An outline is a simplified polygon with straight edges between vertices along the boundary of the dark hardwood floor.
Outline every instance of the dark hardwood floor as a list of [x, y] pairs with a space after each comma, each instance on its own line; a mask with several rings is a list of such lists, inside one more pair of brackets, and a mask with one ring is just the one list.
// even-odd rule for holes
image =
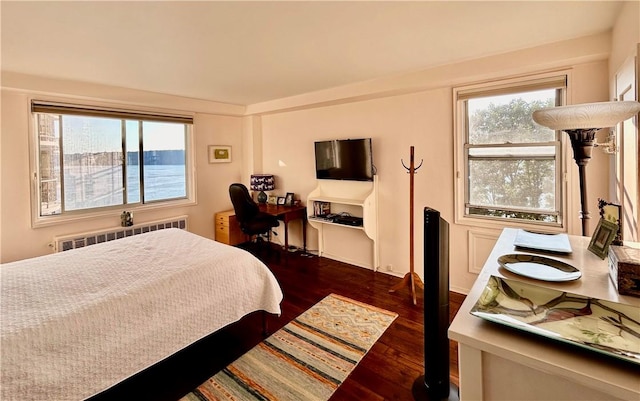
[[[275, 329], [280, 327], [331, 293], [335, 293], [344, 296], [398, 313], [398, 317], [332, 397], [331, 400], [412, 400], [411, 388], [415, 379], [424, 374], [423, 327], [423, 297], [421, 291], [418, 295], [417, 306], [413, 305], [409, 289], [405, 288], [393, 293], [387, 291], [401, 280], [392, 276], [328, 259], [315, 257], [310, 258], [291, 253], [288, 258], [282, 257], [279, 262], [272, 257], [267, 259], [267, 263], [281, 284], [285, 296], [282, 304], [283, 314], [280, 320], [273, 323]], [[457, 344], [450, 340], [450, 376], [453, 383], [458, 385]], [[450, 320], [456, 314], [465, 295], [450, 292]]]
[[[331, 400], [390, 400], [405, 401], [413, 399], [411, 391], [414, 380], [424, 374], [423, 339], [423, 293], [418, 294], [418, 305], [414, 306], [407, 288], [391, 294], [387, 291], [401, 280], [395, 277], [324, 258], [309, 257], [296, 253], [282, 253], [276, 251], [257, 255], [266, 262], [280, 283], [284, 293], [281, 317], [268, 315], [267, 320], [269, 332], [274, 332], [329, 294], [334, 293], [398, 313], [398, 317], [334, 394]], [[140, 373], [91, 399], [92, 401], [134, 399], [143, 400], [176, 400], [263, 340], [261, 329], [263, 317], [262, 313], [255, 313], [230, 326], [215, 333], [151, 368]], [[451, 381], [458, 385], [457, 345], [450, 341]], [[465, 296], [451, 292], [450, 297], [451, 319], [455, 314]]]

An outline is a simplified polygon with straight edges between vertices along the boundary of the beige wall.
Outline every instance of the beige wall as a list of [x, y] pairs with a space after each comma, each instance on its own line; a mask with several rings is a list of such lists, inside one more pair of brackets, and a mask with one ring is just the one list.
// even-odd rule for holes
[[[213, 238], [212, 213], [231, 208], [227, 192], [228, 184], [235, 181], [247, 182], [251, 172], [268, 172], [277, 175], [276, 193], [294, 192], [303, 201], [314, 187], [313, 142], [318, 139], [373, 137], [375, 163], [379, 174], [379, 221], [380, 265], [383, 271], [390, 264], [394, 275], [403, 275], [409, 267], [408, 198], [408, 177], [400, 161], [409, 159], [409, 146], [415, 146], [417, 160], [425, 159], [416, 177], [415, 202], [415, 262], [417, 272], [422, 275], [422, 235], [421, 214], [423, 205], [437, 208], [451, 224], [451, 287], [465, 293], [476, 279], [475, 271], [481, 267], [500, 229], [453, 225], [454, 152], [452, 87], [461, 85], [552, 70], [567, 69], [571, 70], [570, 101], [576, 103], [606, 100], [608, 96], [608, 58], [611, 48], [611, 34], [602, 34], [428, 70], [325, 90], [275, 101], [242, 107], [129, 90], [24, 76], [3, 76], [1, 164], [2, 171], [1, 220], [1, 262], [49, 253], [47, 245], [53, 236], [119, 225], [119, 211], [107, 218], [55, 227], [32, 229], [30, 224], [29, 197], [28, 96], [36, 92], [121, 104], [194, 112], [198, 205], [136, 213], [136, 223], [187, 213], [191, 231]], [[597, 198], [606, 196], [608, 185], [608, 158], [596, 150], [588, 169], [590, 205], [593, 212]], [[568, 153], [569, 233], [579, 233], [577, 183], [576, 168]], [[233, 163], [208, 165], [205, 146], [210, 144], [233, 145]], [[369, 242], [347, 236], [340, 242], [353, 259], [364, 258], [370, 253]], [[301, 245], [300, 226], [295, 222], [290, 229], [291, 243]], [[308, 248], [317, 250], [317, 232], [308, 227]], [[283, 241], [282, 228], [278, 240]]]
[[[293, 192], [305, 200], [308, 193], [316, 187], [313, 141], [326, 139], [371, 137], [373, 141], [374, 162], [377, 168], [378, 182], [380, 258], [383, 266], [394, 265], [399, 272], [404, 272], [409, 267], [408, 254], [409, 177], [401, 163], [402, 158], [408, 164], [410, 146], [414, 146], [418, 162], [424, 157], [424, 163], [415, 179], [415, 191], [416, 209], [427, 205], [448, 212], [444, 215], [450, 220], [452, 216], [450, 203], [453, 193], [453, 138], [451, 134], [451, 91], [446, 89], [411, 94], [264, 116], [262, 125], [264, 146], [265, 162], [264, 170], [274, 173], [278, 178], [278, 193]], [[360, 265], [368, 265], [371, 252], [368, 241], [359, 249], [355, 248], [363, 235], [346, 235], [339, 241], [335, 241], [337, 246], [348, 244], [351, 252], [345, 259], [354, 260]], [[310, 249], [317, 249], [317, 231], [309, 228], [308, 244]], [[300, 245], [298, 230], [292, 229], [293, 242]], [[352, 230], [338, 230], [334, 235], [355, 234]], [[328, 253], [340, 255], [336, 250], [327, 249]], [[280, 167], [278, 161], [283, 161], [287, 167]]]
[[[29, 98], [55, 95], [68, 100], [80, 99], [98, 104], [104, 103], [137, 106], [162, 110], [189, 112], [194, 114], [194, 140], [195, 144], [197, 205], [164, 209], [140, 210], [133, 209], [135, 224], [185, 214], [189, 216], [189, 231], [214, 239], [213, 214], [218, 211], [231, 209], [227, 188], [229, 184], [240, 180], [243, 168], [242, 121], [243, 107], [200, 101], [125, 89], [50, 80], [33, 77], [3, 74], [1, 108], [1, 156], [0, 160], [2, 176], [0, 227], [2, 241], [0, 245], [2, 263], [46, 254], [52, 252], [48, 245], [54, 236], [77, 233], [119, 226], [121, 210], [116, 210], [109, 216], [92, 220], [48, 227], [31, 229], [29, 159]], [[232, 163], [208, 164], [207, 145], [232, 145]]]
[[[476, 279], [476, 268], [481, 267], [500, 232], [499, 228], [473, 227], [454, 224], [454, 167], [452, 89], [454, 84], [466, 84], [510, 76], [566, 68], [570, 70], [570, 102], [577, 103], [608, 100], [608, 71], [606, 55], [609, 48], [609, 35], [602, 35], [534, 49], [467, 62], [441, 70], [427, 71], [396, 81], [398, 91], [393, 90], [392, 82], [371, 82], [369, 86], [359, 84], [248, 107], [249, 112], [262, 112], [263, 170], [277, 175], [277, 193], [294, 192], [303, 199], [315, 188], [313, 142], [322, 139], [372, 137], [379, 182], [379, 229], [380, 265], [382, 272], [391, 264], [395, 275], [403, 276], [409, 268], [409, 179], [400, 159], [408, 163], [410, 146], [415, 146], [416, 161], [425, 160], [415, 179], [415, 269], [422, 277], [423, 263], [422, 207], [428, 206], [438, 209], [451, 224], [451, 288], [465, 293]], [[334, 235], [339, 237], [332, 254], [342, 252], [345, 260], [356, 260], [357, 264], [366, 265], [370, 260], [371, 242], [363, 241], [355, 231], [344, 229]], [[589, 181], [589, 199], [592, 212], [596, 210], [597, 198], [606, 195], [608, 180], [608, 156], [596, 151], [588, 169]], [[567, 163], [571, 203], [569, 231], [579, 235], [577, 168], [570, 157]], [[309, 249], [317, 249], [317, 231], [309, 227], [308, 242]], [[301, 245], [299, 229], [292, 229], [290, 242]]]
[[617, 18], [612, 34], [612, 47], [609, 65], [610, 77], [612, 80], [615, 74], [626, 60], [630, 56], [636, 53], [637, 46], [640, 44], [640, 1], [626, 1]]

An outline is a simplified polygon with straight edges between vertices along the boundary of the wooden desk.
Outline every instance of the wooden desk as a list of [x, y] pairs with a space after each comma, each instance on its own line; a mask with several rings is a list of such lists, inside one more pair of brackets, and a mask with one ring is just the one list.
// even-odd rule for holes
[[[469, 314], [491, 275], [513, 279], [573, 293], [616, 302], [640, 306], [640, 298], [619, 295], [609, 278], [607, 261], [599, 258], [587, 250], [590, 238], [586, 237], [569, 236], [573, 252], [566, 256], [544, 254], [544, 256], [564, 261], [581, 270], [583, 274], [582, 278], [573, 282], [555, 283], [533, 280], [518, 276], [498, 267], [498, 256], [511, 253], [536, 253], [517, 251], [513, 245], [517, 229], [505, 229], [501, 235], [468, 296], [456, 315], [449, 329], [449, 338], [458, 342], [459, 348], [460, 400], [611, 400], [615, 399], [640, 400], [640, 367], [630, 362], [620, 361], [599, 354], [488, 322]], [[638, 243], [628, 245], [637, 247]]]
[[285, 250], [289, 251], [288, 232], [288, 225], [289, 221], [300, 219], [302, 220], [303, 250], [306, 252], [306, 231], [307, 217], [306, 206], [298, 205], [300, 206], [287, 206], [263, 204], [259, 204], [259, 208], [261, 212], [264, 212], [269, 214], [284, 222], [285, 238]]
[[237, 245], [248, 241], [249, 237], [241, 231], [239, 223], [236, 219], [235, 212], [233, 209], [228, 211], [219, 212], [214, 215], [215, 235], [215, 240], [230, 245]]

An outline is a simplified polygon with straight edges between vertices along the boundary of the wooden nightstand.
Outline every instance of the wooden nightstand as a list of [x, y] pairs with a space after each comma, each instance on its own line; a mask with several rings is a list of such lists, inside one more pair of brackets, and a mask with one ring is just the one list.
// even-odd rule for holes
[[227, 211], [216, 213], [214, 217], [215, 231], [215, 239], [216, 241], [230, 245], [235, 245], [249, 241], [249, 237], [242, 232], [236, 218], [234, 210]]

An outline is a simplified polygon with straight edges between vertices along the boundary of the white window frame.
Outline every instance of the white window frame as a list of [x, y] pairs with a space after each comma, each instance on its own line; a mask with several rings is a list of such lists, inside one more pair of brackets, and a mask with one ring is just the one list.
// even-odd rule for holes
[[557, 202], [559, 209], [558, 223], [552, 223], [467, 214], [467, 206], [466, 202], [468, 183], [468, 165], [466, 141], [467, 135], [465, 101], [469, 93], [509, 93], [510, 89], [514, 91], [523, 90], [529, 86], [534, 87], [547, 80], [553, 80], [559, 77], [566, 77], [566, 87], [562, 95], [562, 104], [569, 104], [571, 75], [570, 70], [564, 70], [512, 78], [502, 79], [456, 87], [453, 90], [454, 132], [455, 178], [454, 192], [455, 211], [454, 216], [456, 224], [499, 229], [506, 227], [527, 227], [531, 229], [549, 232], [566, 232], [568, 223], [567, 214], [567, 199], [569, 195], [567, 191], [567, 142], [566, 135], [558, 135], [560, 146], [556, 153], [556, 166], [558, 170], [556, 180], [556, 197], [560, 197]]
[[[111, 216], [119, 216], [123, 210], [132, 211], [140, 211], [171, 208], [193, 205], [197, 204], [196, 189], [194, 126], [194, 114], [171, 110], [140, 107], [133, 107], [125, 105], [104, 104], [99, 102], [87, 102], [74, 99], [56, 98], [44, 96], [28, 97], [30, 166], [31, 188], [30, 200], [31, 206], [32, 228], [44, 227]], [[161, 120], [162, 116], [183, 118], [191, 120], [186, 135], [185, 161], [186, 165], [186, 197], [182, 198], [163, 201], [153, 201], [148, 203], [128, 204], [99, 208], [73, 211], [61, 214], [44, 216], [40, 216], [40, 195], [39, 180], [40, 166], [38, 130], [35, 113], [31, 111], [33, 102], [56, 105], [68, 105], [83, 110], [87, 110], [87, 115], [92, 110], [142, 116], [157, 116]]]

